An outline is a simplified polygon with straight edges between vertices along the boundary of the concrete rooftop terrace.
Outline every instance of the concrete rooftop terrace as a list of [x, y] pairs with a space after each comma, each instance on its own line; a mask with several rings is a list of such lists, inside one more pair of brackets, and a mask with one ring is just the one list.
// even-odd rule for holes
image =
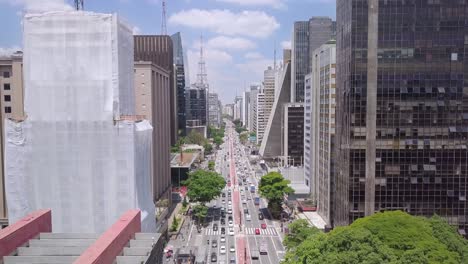
[[11, 264], [27, 263], [70, 264], [88, 264], [95, 263], [104, 264], [109, 263], [126, 264], [157, 263], [162, 253], [161, 235], [156, 233], [140, 233], [141, 227], [141, 215], [139, 210], [129, 210], [124, 214], [107, 230], [102, 234], [60, 233], [52, 233], [51, 210], [41, 210], [32, 213], [15, 223], [0, 231], [0, 263]]

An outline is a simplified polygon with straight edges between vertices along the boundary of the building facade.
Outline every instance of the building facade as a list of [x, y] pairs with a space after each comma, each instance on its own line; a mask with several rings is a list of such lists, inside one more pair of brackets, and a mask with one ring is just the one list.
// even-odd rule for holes
[[250, 86], [250, 95], [249, 118], [249, 122], [250, 126], [249, 131], [256, 133], [257, 131], [257, 117], [256, 113], [257, 103], [257, 95], [260, 89], [261, 89], [261, 85], [253, 84], [251, 85]]
[[173, 42], [170, 36], [164, 35], [134, 35], [134, 58], [136, 62], [141, 61], [150, 61], [154, 64], [160, 66], [169, 72], [170, 78], [170, 82], [169, 86], [170, 90], [170, 111], [169, 115], [170, 119], [170, 129], [171, 127], [170, 142], [172, 146], [176, 143], [178, 134], [178, 98], [178, 89], [176, 86], [176, 70], [174, 66], [174, 51]]
[[310, 74], [306, 75], [305, 106], [304, 125], [305, 123], [304, 136], [304, 169], [306, 185], [310, 187], [311, 193], [317, 203], [318, 212], [327, 225], [331, 227], [331, 215], [332, 211], [331, 196], [331, 184], [334, 177], [335, 159], [334, 147], [335, 127], [336, 69], [336, 47], [334, 43], [327, 43], [314, 51], [311, 64], [313, 69]]
[[304, 152], [303, 143], [304, 145], [304, 103], [287, 103], [283, 105], [284, 109], [283, 111], [284, 115], [283, 120], [284, 125], [283, 130], [284, 139], [283, 142], [283, 161], [285, 165], [294, 166], [303, 166]]
[[242, 108], [243, 108], [242, 122], [246, 129], [250, 131], [250, 91], [245, 91], [247, 92], [243, 92]]
[[292, 56], [291, 60], [292, 62], [292, 78], [291, 89], [292, 91], [291, 102], [304, 102], [304, 78], [311, 70], [310, 62], [313, 51], [332, 38], [337, 34], [332, 30], [336, 30], [336, 26], [330, 18], [326, 17], [313, 17], [306, 21], [298, 21], [294, 23], [291, 52]]
[[267, 123], [268, 117], [268, 115], [265, 110], [265, 94], [262, 86], [262, 88], [258, 91], [257, 95], [255, 109], [254, 109], [256, 116], [256, 134], [257, 138], [256, 139], [258, 144], [260, 145], [263, 139]]
[[146, 62], [142, 61], [134, 62], [135, 111], [136, 115], [147, 119], [153, 127], [152, 139], [153, 144], [152, 149], [152, 188], [154, 201], [171, 200], [170, 161], [170, 143], [168, 140], [170, 137], [170, 99], [170, 76], [168, 71], [162, 67], [157, 65], [150, 61]]
[[185, 59], [184, 51], [183, 49], [181, 33], [177, 32], [171, 36], [173, 44], [173, 58], [175, 66], [175, 71], [176, 99], [177, 103], [176, 105], [177, 109], [178, 135], [182, 136], [186, 135], [186, 113], [185, 90], [187, 83], [186, 81], [188, 73], [186, 69], [186, 64], [188, 63]]
[[466, 197], [468, 188], [468, 153], [467, 146], [468, 128], [467, 102], [468, 70], [468, 29], [466, 25], [468, 14], [468, 3], [463, 1], [383, 1], [337, 0], [337, 113], [336, 150], [338, 154], [335, 203], [334, 225], [346, 225], [358, 218], [383, 210], [403, 210], [411, 214], [429, 216], [436, 214], [445, 218], [452, 224], [459, 227], [460, 233], [466, 234], [468, 209]]
[[200, 125], [205, 126], [207, 125], [207, 119], [208, 115], [207, 106], [207, 90], [203, 88], [200, 89], [194, 86], [193, 86], [186, 90], [186, 111], [187, 109], [186, 117], [186, 121], [196, 120], [200, 120]]
[[209, 93], [209, 97], [208, 104], [209, 108], [208, 112], [209, 116], [208, 121], [209, 119], [209, 125], [214, 127], [219, 128], [221, 124], [221, 110], [217, 93]]
[[17, 52], [8, 56], [0, 57], [0, 84], [1, 94], [0, 103], [1, 101], [0, 117], [2, 121], [0, 124], [0, 190], [0, 228], [8, 225], [8, 214], [5, 189], [4, 168], [4, 144], [5, 140], [4, 129], [4, 120], [7, 119], [22, 120], [24, 117], [24, 107], [23, 103], [24, 99], [23, 94], [23, 73], [22, 52]]

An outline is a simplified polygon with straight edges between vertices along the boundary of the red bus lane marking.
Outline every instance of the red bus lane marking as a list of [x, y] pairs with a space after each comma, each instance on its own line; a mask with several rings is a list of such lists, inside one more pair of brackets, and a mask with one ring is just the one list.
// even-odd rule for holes
[[248, 250], [246, 246], [246, 242], [244, 237], [238, 237], [236, 238], [237, 252], [237, 263], [243, 263], [250, 264], [250, 255]]

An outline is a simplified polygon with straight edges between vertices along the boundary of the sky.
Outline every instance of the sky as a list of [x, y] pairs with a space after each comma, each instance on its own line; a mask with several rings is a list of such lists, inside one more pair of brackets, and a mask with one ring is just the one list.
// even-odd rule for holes
[[[167, 33], [181, 32], [184, 50], [187, 54], [189, 68], [190, 82], [195, 82], [200, 51], [200, 36], [203, 36], [204, 52], [210, 90], [218, 93], [223, 103], [231, 103], [236, 95], [241, 95], [244, 90], [248, 90], [251, 83], [262, 83], [264, 70], [273, 65], [275, 48], [276, 46], [278, 62], [282, 59], [282, 48], [289, 48], [294, 21], [304, 21], [313, 16], [328, 16], [335, 20], [336, 8], [335, 0], [166, 0]], [[21, 18], [27, 12], [36, 12], [71, 9], [74, 0], [0, 0], [0, 22], [2, 26], [0, 37], [0, 54], [22, 49], [22, 33]], [[118, 14], [134, 28], [134, 34], [161, 34], [161, 0], [84, 0], [84, 10], [89, 11]]]

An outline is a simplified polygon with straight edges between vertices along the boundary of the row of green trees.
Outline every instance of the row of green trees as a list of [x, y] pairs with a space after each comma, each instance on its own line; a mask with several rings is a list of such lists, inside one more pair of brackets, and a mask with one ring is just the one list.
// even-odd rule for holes
[[324, 233], [314, 227], [309, 226], [307, 220], [297, 220], [289, 225], [289, 233], [285, 238], [283, 242], [288, 251], [285, 257], [285, 263], [297, 264], [310, 263], [335, 263], [350, 264], [373, 263], [377, 264], [384, 263], [420, 264], [439, 263], [457, 264], [462, 263], [468, 263], [468, 244], [466, 240], [456, 233], [455, 229], [444, 220], [437, 216], [431, 218], [415, 217], [401, 211], [390, 211], [378, 213], [371, 216], [359, 219], [347, 227], [337, 227], [329, 233]]
[[180, 149], [182, 145], [187, 144], [194, 144], [199, 145], [204, 147], [206, 153], [209, 154], [213, 151], [213, 147], [211, 143], [200, 133], [195, 131], [191, 131], [186, 137], [180, 137], [176, 144], [170, 148], [172, 153], [180, 152]]

